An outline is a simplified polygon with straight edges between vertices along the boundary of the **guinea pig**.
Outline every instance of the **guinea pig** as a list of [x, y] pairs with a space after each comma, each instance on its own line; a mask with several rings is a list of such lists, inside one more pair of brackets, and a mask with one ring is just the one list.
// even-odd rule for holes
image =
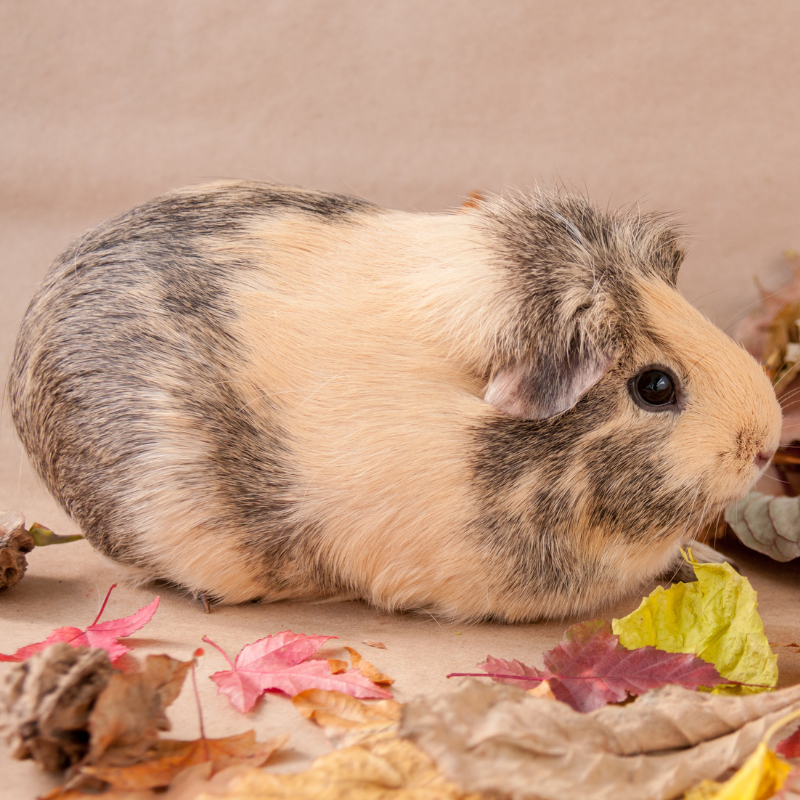
[[361, 598], [383, 609], [425, 609], [448, 618], [520, 621], [593, 612], [674, 568], [699, 525], [745, 493], [763, 471], [778, 444], [781, 416], [771, 385], [756, 362], [682, 298], [675, 286], [683, 251], [674, 226], [663, 215], [602, 211], [582, 197], [559, 189], [488, 197], [455, 212], [439, 214], [394, 212], [355, 198], [252, 182], [220, 182], [168, 193], [88, 232], [55, 262], [30, 304], [21, 326], [9, 378], [10, 405], [16, 428], [41, 478], [97, 550], [151, 578], [162, 579], [220, 602], [330, 597]]

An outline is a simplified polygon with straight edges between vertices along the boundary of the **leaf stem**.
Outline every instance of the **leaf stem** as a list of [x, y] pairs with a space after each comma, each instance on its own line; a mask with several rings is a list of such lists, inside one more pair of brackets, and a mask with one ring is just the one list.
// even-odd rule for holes
[[218, 645], [204, 635], [202, 638], [203, 641], [211, 645], [217, 649], [221, 653], [228, 663], [232, 669], [236, 669], [233, 663], [229, 658], [224, 650]]
[[193, 658], [191, 667], [193, 687], [194, 691], [199, 720], [200, 736], [206, 746], [206, 752], [207, 750], [206, 736], [204, 726], [204, 722], [197, 683], [196, 676], [196, 658]]
[[107, 593], [99, 611], [92, 625], [97, 624], [104, 611], [109, 599], [111, 592], [116, 588], [117, 584], [112, 584]]

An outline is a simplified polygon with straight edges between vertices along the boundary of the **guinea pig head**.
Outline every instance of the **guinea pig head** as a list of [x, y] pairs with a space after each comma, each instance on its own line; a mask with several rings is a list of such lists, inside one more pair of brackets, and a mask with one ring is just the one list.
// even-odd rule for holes
[[540, 561], [551, 565], [551, 576], [539, 582], [538, 591], [549, 586], [558, 597], [569, 597], [572, 611], [597, 604], [597, 591], [612, 597], [666, 569], [677, 555], [677, 547], [695, 537], [701, 524], [746, 492], [765, 469], [779, 442], [781, 412], [769, 381], [754, 359], [699, 313], [676, 291], [676, 278], [683, 256], [675, 230], [663, 218], [635, 213], [607, 214], [573, 195], [537, 196], [534, 204], [505, 200], [489, 212], [504, 248], [504, 259], [522, 299], [516, 349], [499, 341], [500, 364], [490, 377], [484, 399], [501, 412], [480, 434], [482, 446], [476, 468], [484, 490], [497, 496], [486, 503], [489, 518], [525, 520], [529, 547], [541, 549]]

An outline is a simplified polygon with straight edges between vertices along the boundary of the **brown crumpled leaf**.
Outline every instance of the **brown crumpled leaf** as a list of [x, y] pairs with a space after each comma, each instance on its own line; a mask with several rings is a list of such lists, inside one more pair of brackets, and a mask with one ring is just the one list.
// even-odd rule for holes
[[142, 671], [114, 674], [98, 699], [89, 719], [90, 747], [85, 763], [93, 766], [120, 767], [136, 763], [144, 758], [149, 750], [159, 741], [159, 732], [169, 730], [171, 725], [164, 711], [179, 695], [184, 679], [194, 660], [182, 662], [165, 655], [149, 655]]
[[725, 520], [743, 544], [780, 562], [785, 562], [800, 557], [800, 498], [776, 497], [758, 492], [750, 492], [744, 498], [725, 509]]
[[0, 512], [0, 588], [8, 588], [19, 582], [23, 577], [27, 568], [27, 562], [25, 555], [34, 549], [34, 539], [24, 527], [24, 519], [23, 515], [15, 511]]
[[291, 701], [300, 714], [320, 725], [331, 739], [352, 745], [367, 735], [384, 734], [396, 735], [402, 706], [394, 700], [383, 700], [368, 704], [341, 692], [317, 689], [312, 689], [299, 693]]
[[21, 759], [31, 758], [46, 771], [58, 772], [82, 760], [89, 750], [89, 717], [97, 698], [107, 685], [114, 671], [105, 650], [72, 647], [65, 643], [57, 643], [15, 666], [5, 674], [0, 691], [0, 727], [4, 730], [14, 758]]
[[399, 735], [416, 743], [435, 760], [442, 772], [466, 790], [501, 798], [548, 800], [664, 800], [674, 799], [705, 778], [715, 778], [745, 762], [771, 724], [789, 712], [800, 709], [800, 685], [770, 693], [744, 696], [729, 696], [698, 693], [674, 686], [653, 690], [626, 706], [608, 706], [584, 715], [559, 702], [531, 696], [515, 687], [466, 681], [452, 691], [433, 698], [419, 698], [404, 705]]
[[228, 792], [220, 796], [226, 800], [483, 800], [477, 795], [464, 793], [442, 775], [430, 757], [412, 742], [392, 737], [379, 737], [364, 740], [358, 744], [338, 750], [317, 759], [310, 769], [300, 773], [275, 775], [255, 770], [231, 782]]

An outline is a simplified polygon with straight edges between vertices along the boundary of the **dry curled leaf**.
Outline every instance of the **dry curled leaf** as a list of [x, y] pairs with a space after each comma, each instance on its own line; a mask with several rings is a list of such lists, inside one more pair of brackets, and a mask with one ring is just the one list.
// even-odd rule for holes
[[47, 772], [58, 772], [82, 760], [89, 750], [89, 717], [97, 698], [111, 679], [113, 670], [106, 651], [86, 648], [77, 649], [58, 642], [5, 673], [0, 691], [0, 724], [10, 745], [13, 758], [32, 759]]
[[573, 625], [568, 629], [561, 644], [543, 654], [545, 670], [530, 667], [516, 660], [510, 661], [490, 657], [479, 666], [491, 679], [528, 690], [537, 682], [547, 681], [554, 697], [579, 711], [588, 712], [612, 702], [624, 701], [628, 695], [636, 695], [664, 685], [675, 684], [691, 689], [714, 686], [724, 682], [713, 666], [690, 654], [669, 653], [650, 647], [628, 649], [620, 645], [618, 637], [614, 635], [608, 622], [599, 619]]
[[766, 731], [756, 749], [731, 778], [723, 783], [719, 783], [706, 780], [686, 794], [684, 800], [765, 800], [772, 797], [784, 786], [791, 771], [790, 765], [783, 761], [768, 748], [769, 741], [777, 731], [800, 716], [799, 710], [778, 720]]
[[18, 512], [12, 511], [0, 512], [0, 588], [8, 588], [19, 582], [23, 577], [27, 568], [26, 554], [34, 549], [34, 539], [24, 527], [24, 517]]
[[362, 643], [368, 646], [379, 649], [387, 649], [386, 645], [379, 641], [373, 640], [366, 640], [362, 642]]
[[353, 744], [365, 736], [379, 734], [396, 734], [402, 706], [394, 700], [383, 700], [368, 704], [341, 692], [313, 689], [302, 692], [293, 698], [292, 703], [303, 716], [316, 722], [332, 740]]
[[388, 686], [394, 684], [394, 679], [386, 674], [381, 672], [371, 663], [365, 659], [354, 649], [349, 647], [344, 647], [350, 655], [353, 668], [357, 670], [369, 680], [377, 684]]
[[725, 520], [742, 543], [754, 550], [781, 562], [785, 562], [800, 557], [800, 498], [776, 497], [758, 492], [750, 492], [741, 500], [728, 507], [725, 512]]
[[358, 744], [338, 750], [317, 759], [310, 769], [300, 773], [276, 775], [255, 770], [233, 781], [228, 791], [221, 797], [225, 800], [483, 800], [477, 795], [464, 793], [442, 775], [430, 757], [410, 741], [384, 737], [364, 740]]
[[531, 696], [515, 687], [469, 681], [438, 697], [415, 699], [403, 706], [400, 735], [416, 743], [435, 760], [442, 772], [465, 790], [521, 800], [672, 800], [706, 778], [717, 778], [732, 768], [738, 768], [753, 752], [770, 726], [784, 715], [800, 709], [800, 686], [757, 695], [727, 696], [693, 692], [674, 685], [654, 690], [623, 706], [607, 706], [584, 715], [559, 702]]
[[115, 673], [98, 699], [89, 719], [90, 747], [85, 763], [94, 766], [126, 766], [137, 763], [159, 740], [159, 733], [170, 729], [171, 725], [164, 711], [177, 697], [193, 661], [182, 662], [165, 655], [149, 655], [141, 672]]

